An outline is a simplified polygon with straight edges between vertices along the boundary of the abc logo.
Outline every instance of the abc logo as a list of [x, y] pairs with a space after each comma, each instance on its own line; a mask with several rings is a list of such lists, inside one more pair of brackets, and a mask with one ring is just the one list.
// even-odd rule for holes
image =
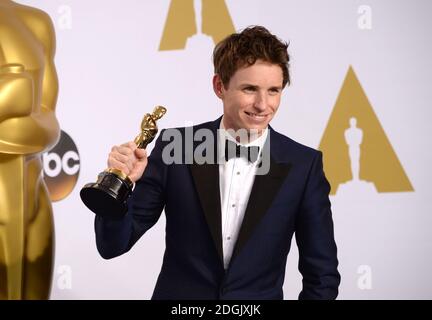
[[80, 167], [80, 160], [77, 148], [70, 136], [63, 131], [62, 130], [59, 142], [49, 151], [44, 154], [43, 155], [44, 179], [48, 189], [52, 201], [58, 201], [63, 199], [69, 195], [75, 187], [78, 178]]

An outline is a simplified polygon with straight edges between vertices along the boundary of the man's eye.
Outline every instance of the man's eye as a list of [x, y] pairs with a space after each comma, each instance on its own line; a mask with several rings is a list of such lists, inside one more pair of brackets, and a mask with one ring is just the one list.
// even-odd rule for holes
[[280, 89], [274, 88], [272, 89], [270, 89], [270, 93], [273, 94], [278, 94], [280, 91]]
[[249, 92], [254, 92], [255, 90], [255, 88], [253, 87], [246, 87], [245, 86], [244, 91]]

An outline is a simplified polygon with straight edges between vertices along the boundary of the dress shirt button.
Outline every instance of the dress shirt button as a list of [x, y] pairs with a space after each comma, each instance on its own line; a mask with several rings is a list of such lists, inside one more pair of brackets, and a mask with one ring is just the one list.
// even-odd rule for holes
[[236, 205], [234, 204], [232, 204], [233, 209]]
[[237, 175], [240, 175], [240, 172], [237, 172]]
[[231, 240], [231, 237], [229, 236], [228, 235], [227, 240]]

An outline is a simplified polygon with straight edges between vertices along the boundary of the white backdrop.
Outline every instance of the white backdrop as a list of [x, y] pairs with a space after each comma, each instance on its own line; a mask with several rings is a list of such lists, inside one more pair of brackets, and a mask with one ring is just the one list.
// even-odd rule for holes
[[[264, 0], [225, 0], [236, 30], [255, 24], [262, 24], [280, 37], [290, 42], [292, 85], [285, 90], [281, 106], [272, 124], [275, 129], [308, 146], [318, 148], [348, 70], [352, 66], [414, 190], [410, 192], [366, 193], [353, 192], [331, 197], [342, 280], [339, 299], [432, 299], [432, 238], [431, 171], [430, 112], [432, 62], [431, 58], [432, 2], [428, 0]], [[164, 216], [142, 238], [129, 253], [112, 260], [104, 260], [98, 255], [95, 244], [93, 226], [94, 215], [84, 207], [79, 198], [79, 190], [85, 183], [95, 181], [97, 174], [105, 168], [107, 155], [112, 145], [131, 140], [138, 132], [142, 115], [160, 104], [168, 107], [168, 113], [159, 123], [159, 127], [174, 127], [216, 119], [223, 109], [211, 89], [211, 49], [207, 44], [182, 50], [158, 51], [171, 0], [126, 0], [122, 1], [98, 0], [24, 0], [18, 2], [42, 9], [50, 15], [55, 25], [57, 38], [56, 64], [60, 82], [57, 113], [62, 129], [72, 137], [80, 154], [80, 172], [77, 185], [67, 198], [54, 203], [56, 246], [52, 299], [150, 299], [160, 269], [164, 247]], [[301, 289], [301, 277], [297, 270], [297, 249], [294, 241], [288, 261], [284, 287], [285, 299], [296, 299]]]

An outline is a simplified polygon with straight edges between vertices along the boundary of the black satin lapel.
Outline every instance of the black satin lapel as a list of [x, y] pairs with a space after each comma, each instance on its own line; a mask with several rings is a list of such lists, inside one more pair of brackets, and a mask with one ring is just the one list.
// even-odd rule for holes
[[267, 175], [256, 175], [247, 206], [237, 241], [232, 256], [231, 261], [233, 261], [235, 257], [243, 247], [251, 235], [254, 229], [264, 215], [268, 210], [279, 190], [291, 167], [291, 163], [277, 163], [271, 158], [270, 170]]
[[190, 166], [196, 189], [201, 202], [202, 207], [213, 239], [218, 253], [223, 264], [222, 239], [221, 214], [220, 194], [219, 187], [219, 168], [218, 164], [204, 164], [200, 165], [196, 164], [191, 164]]
[[[189, 165], [191, 173], [200, 202], [202, 208], [212, 237], [221, 262], [223, 264], [222, 234], [221, 217], [220, 191], [219, 188], [219, 167], [216, 160], [217, 154], [217, 128], [219, 127], [222, 116], [208, 125], [208, 127], [203, 127], [212, 131], [214, 140], [213, 145], [214, 156], [213, 163], [208, 163], [200, 164], [194, 163]], [[200, 141], [193, 141], [194, 146], [193, 151], [202, 142]]]

